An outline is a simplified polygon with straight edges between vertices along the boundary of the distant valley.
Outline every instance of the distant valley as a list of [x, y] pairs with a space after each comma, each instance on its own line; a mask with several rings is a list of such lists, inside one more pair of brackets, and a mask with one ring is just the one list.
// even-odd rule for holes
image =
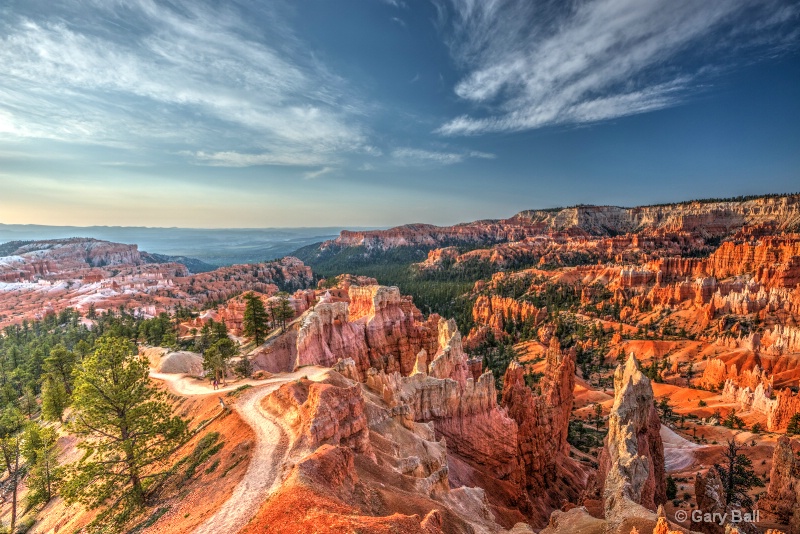
[[84, 237], [120, 243], [138, 244], [139, 249], [158, 255], [181, 256], [196, 259], [213, 266], [220, 266], [245, 263], [256, 263], [283, 257], [304, 246], [335, 238], [339, 235], [341, 228], [328, 227], [316, 228], [213, 229], [130, 227], [93, 226], [89, 227], [0, 224], [0, 244], [12, 241], [32, 241]]

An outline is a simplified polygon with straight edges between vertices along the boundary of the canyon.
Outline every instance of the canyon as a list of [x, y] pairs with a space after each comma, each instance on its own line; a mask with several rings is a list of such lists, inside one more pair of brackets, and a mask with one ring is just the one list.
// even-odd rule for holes
[[[508, 219], [442, 227], [411, 225], [388, 230], [351, 232], [276, 261], [191, 273], [185, 264], [154, 258], [131, 245], [76, 239], [8, 245], [0, 262], [0, 326], [9, 327], [76, 309], [87, 329], [98, 325], [97, 315], [124, 309], [143, 319], [173, 313], [177, 348], [139, 347], [151, 364], [151, 377], [207, 418], [213, 402], [254, 426], [248, 455], [259, 460], [219, 487], [249, 503], [245, 512], [209, 485], [211, 507], [203, 517], [179, 517], [180, 504], [142, 532], [169, 532], [168, 521], [190, 533], [206, 521], [242, 532], [504, 532], [585, 533], [758, 532], [799, 532], [797, 441], [791, 438], [800, 405], [800, 196], [789, 196], [628, 208], [580, 206], [566, 209], [522, 212]], [[725, 503], [721, 464], [728, 441], [736, 442], [763, 486], [745, 490], [763, 515], [757, 524], [706, 525], [689, 514], [694, 510], [726, 512], [748, 508], [740, 502]], [[234, 363], [248, 362], [247, 376], [235, 377], [232, 364], [223, 390], [215, 391], [207, 381], [196, 342], [204, 327], [222, 322], [238, 347]], [[285, 298], [293, 315], [284, 325], [271, 320], [264, 341], [256, 345], [245, 333], [246, 294], [257, 296], [268, 310]], [[62, 504], [56, 504], [57, 517], [67, 517]], [[384, 284], [383, 277], [399, 276], [397, 283]], [[204, 499], [196, 485], [192, 499]]]
[[297, 259], [289, 257], [269, 263], [223, 267], [211, 271], [194, 274], [183, 264], [174, 262], [159, 263], [149, 254], [139, 251], [137, 246], [80, 238], [35, 242], [9, 248], [10, 254], [0, 259], [0, 326], [21, 323], [23, 319], [34, 320], [70, 307], [86, 314], [91, 309], [96, 313], [124, 308], [133, 313], [148, 317], [180, 307], [202, 307], [213, 302], [224, 302], [236, 295], [250, 291], [272, 295], [283, 289], [291, 291], [308, 287], [312, 282], [312, 271]]

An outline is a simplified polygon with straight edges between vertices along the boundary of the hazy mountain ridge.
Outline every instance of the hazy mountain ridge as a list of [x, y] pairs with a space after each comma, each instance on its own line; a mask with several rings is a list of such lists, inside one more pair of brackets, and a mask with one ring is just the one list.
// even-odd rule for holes
[[118, 243], [136, 243], [141, 249], [153, 254], [197, 259], [206, 264], [217, 266], [247, 263], [256, 263], [282, 257], [303, 246], [336, 237], [342, 227], [302, 228], [225, 229], [165, 228], [96, 226], [88, 227], [0, 224], [0, 243], [15, 241], [26, 242], [69, 238], [81, 236]]
[[[26, 241], [12, 241], [0, 244], [0, 258], [43, 251], [65, 246], [95, 243], [101, 248], [106, 247], [110, 242], [88, 238], [72, 238], [60, 240]], [[192, 273], [201, 273], [213, 270], [217, 267], [196, 259], [183, 256], [172, 256], [161, 254], [138, 251], [138, 245], [122, 245], [136, 248], [134, 256], [138, 254], [136, 262], [158, 264], [177, 263], [183, 265]], [[112, 260], [118, 263], [129, 263], [128, 261]], [[115, 264], [113, 263], [103, 263], [103, 266]], [[92, 265], [90, 261], [86, 263], [96, 267], [102, 265]]]

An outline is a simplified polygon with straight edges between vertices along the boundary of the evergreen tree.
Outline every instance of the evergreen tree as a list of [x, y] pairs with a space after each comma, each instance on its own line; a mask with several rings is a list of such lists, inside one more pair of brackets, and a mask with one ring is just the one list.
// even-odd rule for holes
[[664, 396], [659, 401], [656, 406], [658, 412], [662, 420], [668, 422], [674, 420], [674, 408], [670, 405], [668, 396]]
[[17, 509], [18, 486], [21, 477], [20, 460], [21, 447], [22, 441], [20, 435], [24, 422], [24, 418], [17, 408], [12, 405], [7, 405], [0, 414], [0, 459], [3, 468], [8, 474], [12, 497], [10, 528], [10, 532], [15, 532]]
[[792, 415], [788, 424], [786, 433], [789, 435], [793, 435], [800, 434], [800, 413], [796, 413]]
[[209, 321], [203, 325], [200, 331], [200, 335], [199, 339], [195, 343], [195, 350], [202, 353], [206, 351], [210, 346], [212, 342], [211, 337], [212, 333], [212, 329], [211, 327], [214, 322], [213, 319], [209, 319]]
[[736, 428], [740, 429], [744, 427], [744, 421], [736, 415], [736, 410], [732, 409], [726, 417], [722, 424], [724, 426], [731, 429]]
[[743, 446], [736, 443], [735, 437], [727, 441], [727, 448], [723, 452], [723, 464], [715, 464], [715, 468], [720, 475], [725, 493], [725, 505], [735, 504], [748, 509], [752, 508], [753, 504], [752, 498], [748, 495], [748, 491], [754, 487], [763, 487], [765, 483], [754, 473], [751, 460], [745, 455], [740, 453]]
[[242, 355], [241, 359], [240, 359], [235, 368], [236, 373], [240, 376], [246, 378], [250, 377], [253, 372], [253, 366], [252, 362], [247, 355]]
[[20, 400], [20, 404], [25, 414], [30, 419], [38, 409], [37, 398], [33, 387], [30, 383], [24, 386], [23, 390], [23, 394]]
[[211, 339], [211, 343], [228, 338], [228, 332], [227, 327], [224, 321], [220, 321], [212, 324], [211, 331]]
[[603, 414], [603, 409], [601, 404], [599, 403], [595, 403], [594, 408], [595, 421], [597, 430], [599, 430], [600, 426], [603, 421], [602, 412]]
[[203, 366], [206, 371], [211, 374], [218, 383], [225, 382], [230, 360], [237, 352], [236, 344], [231, 340], [227, 338], [217, 341], [208, 348], [203, 356]]
[[687, 386], [688, 387], [692, 386], [691, 385], [691, 381], [695, 374], [693, 362], [689, 362], [686, 372]]
[[294, 316], [294, 309], [291, 305], [288, 294], [284, 292], [281, 292], [276, 295], [278, 299], [272, 310], [274, 318], [281, 326], [281, 331], [284, 332], [286, 328], [287, 321], [291, 320]]
[[677, 496], [677, 485], [674, 478], [671, 476], [667, 476], [666, 483], [666, 496], [668, 500], [674, 500]]
[[248, 293], [245, 297], [246, 302], [243, 320], [243, 331], [246, 336], [252, 338], [257, 346], [263, 342], [268, 330], [267, 324], [268, 316], [262, 300], [257, 296], [252, 293]]
[[46, 374], [43, 380], [41, 397], [42, 399], [42, 417], [46, 420], [63, 422], [63, 414], [66, 408], [69, 404], [69, 396], [66, 391], [62, 382]]
[[43, 371], [54, 379], [60, 381], [67, 394], [71, 396], [73, 380], [72, 373], [77, 359], [75, 355], [69, 351], [61, 344], [52, 348], [48, 357], [45, 358], [43, 365]]
[[22, 452], [28, 466], [29, 473], [27, 479], [28, 491], [26, 499], [28, 508], [49, 502], [55, 494], [61, 480], [63, 469], [58, 466], [56, 441], [58, 436], [52, 428], [43, 427], [35, 423], [29, 423], [25, 428]]
[[187, 425], [184, 420], [173, 415], [166, 393], [151, 386], [148, 376], [148, 362], [137, 355], [133, 344], [127, 339], [106, 335], [96, 342], [94, 353], [86, 357], [76, 374], [73, 402], [76, 414], [70, 429], [83, 439], [79, 446], [88, 452], [79, 462], [70, 466], [68, 478], [61, 492], [68, 502], [80, 502], [92, 508], [96, 508], [110, 501], [125, 506], [127, 510], [141, 506], [147, 501], [150, 482], [163, 474], [162, 468], [173, 448], [181, 442], [187, 431]]
[[82, 339], [76, 343], [73, 351], [77, 354], [78, 360], [82, 361], [84, 357], [90, 353], [92, 349], [90, 343]]

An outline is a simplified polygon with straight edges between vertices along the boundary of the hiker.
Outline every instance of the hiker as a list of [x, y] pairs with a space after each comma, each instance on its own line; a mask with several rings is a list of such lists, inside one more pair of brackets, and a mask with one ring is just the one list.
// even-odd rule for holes
[[213, 382], [213, 389], [216, 390], [218, 389], [218, 382], [216, 378], [215, 378]]

